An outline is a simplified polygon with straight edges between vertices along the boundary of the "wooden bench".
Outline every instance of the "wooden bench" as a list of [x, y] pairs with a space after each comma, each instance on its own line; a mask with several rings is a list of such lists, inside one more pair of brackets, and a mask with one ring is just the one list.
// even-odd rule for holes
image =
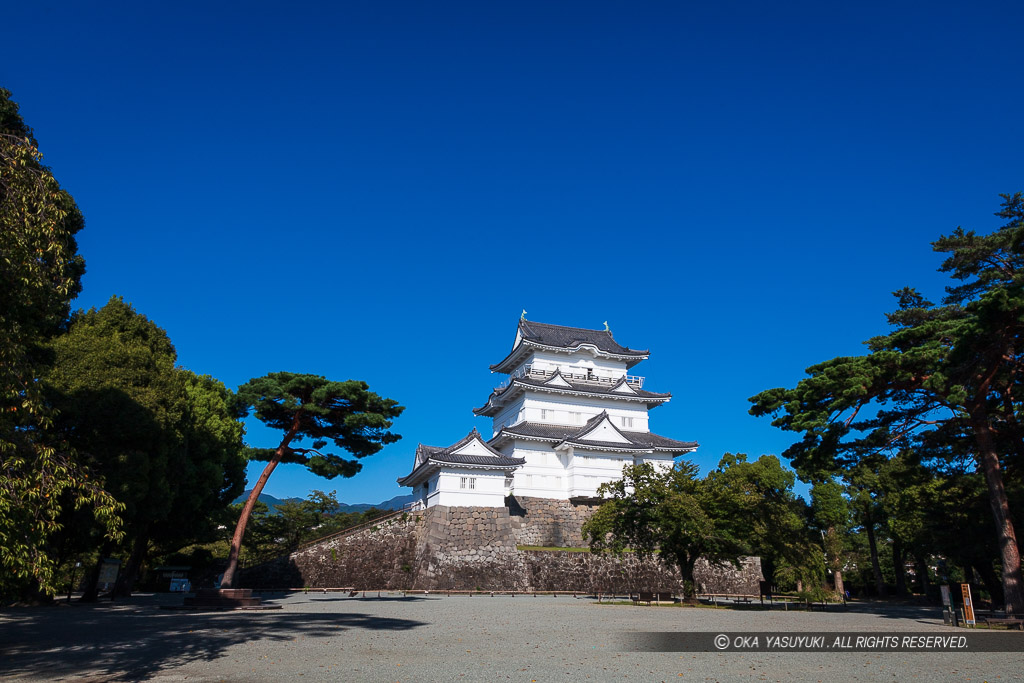
[[1004, 617], [980, 617], [980, 620], [984, 622], [989, 629], [994, 624], [1004, 624], [1009, 628], [1015, 626], [1021, 630], [1024, 630], [1024, 619], [1012, 616]]
[[674, 602], [674, 596], [670, 593], [661, 593], [650, 591], [641, 591], [635, 594], [631, 594], [631, 599], [634, 605], [638, 605], [641, 603], [645, 603], [650, 606], [652, 602]]
[[638, 605], [643, 602], [649, 606], [656, 598], [656, 594], [648, 591], [641, 591], [637, 594], [630, 595], [634, 605]]

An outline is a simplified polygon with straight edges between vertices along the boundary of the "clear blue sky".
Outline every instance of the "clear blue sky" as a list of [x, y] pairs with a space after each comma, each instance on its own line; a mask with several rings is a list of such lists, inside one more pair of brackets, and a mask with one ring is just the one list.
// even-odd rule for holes
[[[812, 362], [861, 351], [860, 341], [883, 330], [892, 290], [911, 283], [938, 299], [943, 283], [928, 242], [959, 225], [988, 231], [997, 226], [998, 193], [1024, 190], [1022, 3], [1016, 2], [431, 3], [371, 1], [334, 3], [22, 2], [4, 8], [0, 84], [12, 91], [54, 171], [87, 216], [79, 247], [89, 267], [78, 306], [99, 306], [118, 293], [169, 332], [184, 366], [235, 386], [270, 371], [289, 370], [362, 380], [408, 407], [395, 426], [405, 439], [365, 461], [364, 472], [349, 480], [324, 481], [294, 466], [279, 468], [265, 491], [282, 498], [335, 488], [345, 502], [376, 502], [404, 492], [394, 480], [409, 471], [417, 442], [446, 446], [490, 421], [472, 416], [498, 379], [487, 368], [508, 353], [522, 308], [532, 320], [598, 328], [607, 319], [619, 342], [653, 352], [636, 371], [674, 399], [651, 414], [655, 432], [702, 443], [695, 460], [707, 471], [725, 452], [780, 453], [792, 438], [747, 414], [747, 397], [767, 387], [794, 384]], [[275, 435], [251, 425], [253, 445], [276, 445]]]

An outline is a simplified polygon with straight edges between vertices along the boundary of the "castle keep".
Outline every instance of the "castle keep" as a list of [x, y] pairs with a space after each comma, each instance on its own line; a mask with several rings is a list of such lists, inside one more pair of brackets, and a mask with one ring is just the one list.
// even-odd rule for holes
[[[676, 593], [682, 588], [678, 571], [657, 559], [569, 551], [586, 546], [581, 529], [600, 503], [596, 490], [603, 483], [621, 478], [624, 465], [644, 462], [669, 469], [677, 456], [694, 451], [698, 444], [657, 435], [649, 429], [649, 410], [669, 401], [672, 395], [645, 390], [645, 378], [628, 373], [650, 353], [621, 346], [608, 330], [590, 330], [520, 320], [511, 352], [490, 369], [509, 376], [474, 414], [493, 418], [489, 439], [475, 429], [450, 447], [417, 446], [412, 471], [397, 481], [415, 491], [415, 508], [358, 531], [329, 537], [289, 556], [247, 572], [246, 584], [255, 587], [307, 586], [311, 588], [349, 586], [371, 589], [578, 591], [599, 594], [647, 590]], [[761, 577], [760, 558], [746, 558], [741, 569], [699, 562], [696, 571], [698, 588], [706, 592], [756, 594]]]
[[644, 388], [645, 378], [628, 373], [650, 354], [620, 345], [609, 330], [593, 330], [533, 322], [520, 319], [512, 349], [504, 359], [490, 367], [493, 372], [509, 375], [473, 413], [492, 418], [492, 436], [486, 440], [475, 429], [462, 440], [446, 448], [421, 445], [416, 450], [412, 473], [398, 480], [400, 484], [412, 487], [419, 505], [503, 507], [507, 496], [594, 502], [598, 486], [621, 477], [624, 465], [645, 462], [670, 469], [675, 457], [696, 450], [697, 442], [680, 441], [655, 434], [649, 429], [649, 411], [671, 399], [670, 393], [655, 393]]

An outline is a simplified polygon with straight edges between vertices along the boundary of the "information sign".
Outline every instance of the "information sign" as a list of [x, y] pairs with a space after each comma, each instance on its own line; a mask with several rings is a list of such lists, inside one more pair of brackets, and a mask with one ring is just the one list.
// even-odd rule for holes
[[976, 624], [971, 595], [970, 584], [965, 583], [961, 584], [963, 599], [965, 621], [967, 625], [974, 625]]

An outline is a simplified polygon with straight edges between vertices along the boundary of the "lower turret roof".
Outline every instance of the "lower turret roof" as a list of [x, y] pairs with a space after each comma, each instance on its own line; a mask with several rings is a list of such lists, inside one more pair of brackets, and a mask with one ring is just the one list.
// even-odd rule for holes
[[432, 475], [443, 466], [464, 467], [473, 469], [512, 470], [524, 464], [526, 459], [507, 456], [499, 452], [484, 441], [482, 435], [474, 428], [465, 438], [448, 447], [434, 447], [421, 444], [417, 446], [413, 471], [408, 475], [397, 480], [401, 486], [414, 486]]
[[594, 448], [625, 451], [656, 451], [678, 453], [694, 451], [700, 445], [694, 441], [680, 441], [652, 433], [621, 430], [616, 428], [616, 432], [624, 438], [626, 442], [594, 441], [581, 439], [602, 420], [608, 419], [607, 413], [603, 413], [588, 421], [584, 427], [554, 425], [531, 422], [523, 422], [505, 427], [487, 443], [492, 444], [499, 444], [511, 439], [521, 438], [529, 440], [544, 441], [557, 445], [565, 444], [583, 448]]

